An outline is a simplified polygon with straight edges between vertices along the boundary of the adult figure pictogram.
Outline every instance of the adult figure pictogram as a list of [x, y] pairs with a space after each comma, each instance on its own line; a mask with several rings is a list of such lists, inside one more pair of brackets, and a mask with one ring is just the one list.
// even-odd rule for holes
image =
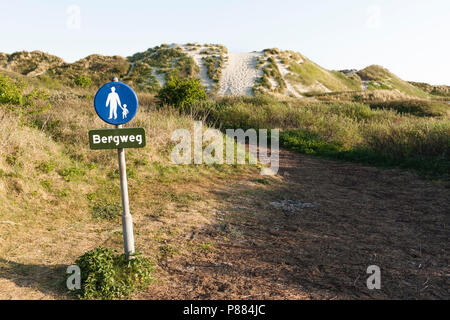
[[110, 110], [109, 117], [108, 119], [112, 119], [114, 116], [114, 119], [117, 119], [117, 106], [119, 106], [122, 110], [122, 107], [119, 95], [115, 92], [115, 87], [111, 87], [111, 92], [108, 94], [106, 102], [106, 106], [107, 108], [109, 103]]

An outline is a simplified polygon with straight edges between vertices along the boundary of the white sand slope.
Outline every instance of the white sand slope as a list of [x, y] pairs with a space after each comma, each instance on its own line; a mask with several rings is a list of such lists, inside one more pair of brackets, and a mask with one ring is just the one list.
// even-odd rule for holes
[[[166, 75], [163, 73], [159, 73], [159, 72], [154, 70], [153, 72], [152, 70], [152, 75], [156, 78], [159, 83], [161, 87], [161, 88], [165, 85], [166, 79]], [[147, 81], [148, 83], [148, 80]]]
[[301, 97], [301, 96], [290, 83], [286, 78], [286, 75], [288, 75], [290, 71], [289, 70], [281, 61], [279, 58], [275, 58], [277, 59], [275, 60], [279, 70], [286, 84], [286, 91], [287, 95], [292, 96], [299, 98]]
[[255, 52], [251, 53], [230, 53], [228, 56], [228, 62], [225, 66], [222, 72], [220, 82], [220, 88], [218, 92], [219, 95], [253, 95], [253, 87], [255, 84], [257, 79], [262, 77], [262, 70], [256, 69], [256, 57], [264, 55], [261, 52]]
[[202, 84], [208, 90], [206, 91], [211, 91], [213, 86], [213, 81], [209, 78], [207, 70], [207, 68], [201, 59], [205, 56], [200, 54], [200, 51], [204, 49], [203, 47], [197, 48], [198, 49], [192, 51], [186, 50], [185, 46], [181, 48], [183, 48], [184, 52], [194, 59], [195, 63], [199, 66], [200, 71], [198, 76]]

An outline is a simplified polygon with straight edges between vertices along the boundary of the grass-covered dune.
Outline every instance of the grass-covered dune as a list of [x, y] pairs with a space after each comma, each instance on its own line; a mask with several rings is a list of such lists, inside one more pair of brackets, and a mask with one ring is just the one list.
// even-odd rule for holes
[[431, 85], [426, 83], [420, 82], [413, 82], [409, 81], [408, 83], [420, 89], [425, 92], [438, 97], [449, 97], [450, 95], [450, 86], [446, 85]]
[[273, 48], [250, 53], [248, 62], [235, 69], [236, 60], [228, 58], [236, 56], [228, 52], [225, 46], [218, 44], [202, 44], [188, 43], [184, 45], [174, 44], [162, 44], [134, 54], [128, 57], [95, 55], [90, 55], [73, 63], [67, 63], [60, 58], [47, 53], [36, 51], [29, 52], [23, 51], [10, 54], [0, 53], [0, 70], [21, 74], [30, 77], [37, 77], [54, 87], [59, 85], [70, 86], [95, 87], [107, 81], [114, 75], [138, 90], [156, 93], [173, 74], [183, 77], [199, 77], [210, 93], [233, 95], [232, 90], [225, 90], [229, 86], [241, 86], [245, 74], [258, 74], [254, 78], [250, 77], [247, 84], [253, 92], [281, 96], [301, 97], [308, 96], [320, 96], [326, 94], [346, 94], [350, 92], [366, 95], [383, 93], [386, 98], [395, 99], [401, 96], [418, 99], [439, 98], [444, 99], [448, 96], [449, 86], [433, 86], [425, 83], [409, 82], [403, 80], [381, 66], [372, 65], [360, 70], [327, 70], [298, 52]]
[[427, 94], [420, 88], [409, 83], [401, 79], [382, 66], [375, 65], [371, 65], [357, 72], [357, 73], [361, 79], [367, 82], [367, 89], [382, 89], [395, 90], [409, 95], [415, 97], [422, 98], [426, 98]]

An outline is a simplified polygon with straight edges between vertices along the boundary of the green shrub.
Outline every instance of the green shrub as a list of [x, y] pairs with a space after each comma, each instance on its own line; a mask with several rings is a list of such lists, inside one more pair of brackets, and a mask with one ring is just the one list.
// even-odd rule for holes
[[83, 76], [79, 75], [74, 81], [77, 86], [83, 87], [87, 87], [91, 86], [92, 82], [91, 78], [87, 77], [88, 76]]
[[131, 260], [127, 261], [124, 254], [115, 254], [112, 249], [106, 248], [100, 246], [92, 250], [87, 252], [77, 259], [75, 263], [80, 268], [81, 274], [81, 289], [75, 291], [76, 296], [81, 299], [119, 299], [128, 298], [134, 291], [145, 288], [150, 283], [153, 270], [153, 266], [148, 259], [135, 254]]
[[10, 78], [6, 76], [0, 75], [0, 103], [11, 104], [22, 105], [23, 101], [23, 94], [22, 94], [25, 84], [19, 81], [15, 82]]
[[172, 105], [180, 109], [188, 106], [195, 102], [206, 99], [207, 97], [205, 89], [201, 84], [199, 79], [189, 78], [180, 78], [175, 76], [171, 76], [163, 88], [159, 92], [157, 96], [160, 101], [160, 105]]
[[19, 80], [15, 81], [11, 78], [6, 76], [0, 75], [0, 103], [22, 106], [21, 108], [13, 107], [9, 108], [15, 112], [24, 112], [28, 114], [40, 113], [51, 107], [48, 103], [49, 95], [45, 91], [38, 89], [33, 89], [28, 93], [24, 92], [26, 86], [25, 82]]

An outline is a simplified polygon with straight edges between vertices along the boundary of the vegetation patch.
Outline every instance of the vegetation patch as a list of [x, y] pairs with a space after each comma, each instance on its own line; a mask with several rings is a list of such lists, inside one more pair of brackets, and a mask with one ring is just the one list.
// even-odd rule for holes
[[117, 254], [111, 249], [102, 247], [99, 247], [87, 252], [77, 259], [75, 263], [81, 269], [81, 289], [73, 291], [78, 298], [91, 300], [92, 299], [121, 299], [128, 298], [134, 292], [138, 290], [145, 289], [152, 280], [153, 265], [148, 259], [137, 254], [128, 262], [124, 254]]
[[82, 87], [87, 87], [91, 86], [92, 82], [91, 78], [87, 76], [83, 76], [81, 75], [77, 77], [74, 82], [75, 82], [76, 85]]
[[436, 101], [413, 99], [409, 100], [404, 100], [382, 101], [375, 101], [370, 103], [370, 107], [376, 109], [387, 109], [394, 110], [400, 113], [410, 114], [422, 117], [434, 117], [443, 116], [447, 114], [450, 110], [450, 106], [444, 104], [444, 103]]
[[180, 110], [191, 105], [195, 102], [207, 99], [206, 91], [203, 85], [201, 84], [199, 79], [189, 78], [181, 78], [176, 76], [172, 76], [167, 82], [163, 88], [158, 93], [157, 97], [160, 101], [160, 105], [171, 105], [176, 107], [180, 109]]
[[171, 258], [179, 252], [179, 250], [172, 246], [167, 244], [166, 244], [159, 247], [160, 257], [163, 259]]
[[132, 68], [132, 72], [125, 77], [124, 78], [124, 82], [126, 82], [134, 87], [139, 90], [145, 90], [151, 92], [157, 92], [161, 87], [159, 82], [153, 74], [155, 70], [147, 62], [143, 61], [135, 61], [130, 67], [130, 71]]
[[357, 72], [360, 78], [365, 81], [369, 81], [369, 85], [368, 89], [396, 89], [413, 97], [426, 98], [427, 94], [418, 87], [414, 86], [407, 82], [399, 78], [393, 74], [387, 69], [377, 65], [371, 65]]
[[48, 160], [48, 161], [41, 162], [37, 167], [41, 172], [45, 173], [49, 173], [54, 170], [55, 166], [55, 164], [52, 160]]
[[[264, 73], [263, 78], [263, 82], [262, 82], [269, 90], [272, 89], [277, 92], [282, 92], [286, 89], [286, 84], [274, 58], [273, 57], [269, 57], [266, 64], [264, 65], [263, 70]], [[276, 84], [275, 88], [273, 88], [271, 84], [270, 87], [267, 87], [267, 84], [270, 83], [269, 78], [273, 79], [274, 80]]]
[[208, 77], [214, 82], [213, 86], [213, 90], [215, 91], [219, 90], [219, 83], [221, 75], [225, 61], [225, 56], [222, 54], [218, 55], [211, 55], [203, 57], [202, 56], [202, 60], [207, 69]]
[[113, 220], [122, 214], [122, 208], [119, 204], [106, 201], [98, 201], [92, 205], [92, 214], [94, 218], [99, 219], [109, 220]]
[[87, 86], [88, 78], [91, 80], [91, 84], [98, 86], [110, 81], [112, 76], [124, 77], [129, 69], [129, 63], [125, 58], [118, 56], [106, 56], [95, 54], [86, 57], [73, 63], [66, 63], [48, 69], [48, 71], [43, 75], [60, 81], [69, 86]]
[[6, 104], [10, 110], [16, 113], [33, 114], [42, 112], [50, 108], [51, 106], [48, 102], [50, 97], [46, 91], [36, 88], [31, 88], [24, 80], [15, 80], [9, 77], [0, 74], [0, 104]]
[[[279, 101], [274, 98], [261, 96], [254, 98], [226, 98], [196, 105], [196, 113], [201, 117], [207, 117], [209, 125], [215, 125], [223, 129], [231, 128], [280, 129], [280, 145], [286, 148], [304, 153], [357, 162], [414, 169], [423, 173], [445, 176], [450, 174], [450, 118], [442, 113], [431, 112], [425, 113], [422, 105], [416, 108], [413, 102], [402, 113], [392, 108], [377, 108], [367, 104], [347, 102], [316, 102], [301, 100]], [[417, 117], [426, 113], [426, 117]]]
[[450, 95], [450, 86], [446, 85], [431, 85], [426, 83], [418, 82], [413, 82], [409, 81], [408, 83], [412, 85], [429, 94], [440, 97], [449, 97]]
[[25, 51], [21, 51], [13, 53], [9, 55], [4, 55], [3, 58], [5, 62], [3, 67], [10, 71], [16, 72], [23, 75], [31, 76], [35, 76], [43, 73], [50, 68], [58, 66], [65, 62], [60, 58], [40, 51], [35, 50], [30, 52]]
[[151, 48], [143, 52], [137, 53], [127, 59], [133, 64], [131, 72], [124, 78], [124, 81], [137, 86], [140, 90], [147, 90], [152, 92], [156, 92], [160, 89], [160, 85], [154, 73], [158, 73], [163, 75], [166, 80], [173, 76], [183, 78], [191, 78], [196, 76], [199, 72], [199, 68], [193, 59], [184, 52], [181, 47], [171, 47], [163, 43], [162, 45]]
[[324, 90], [320, 88], [314, 89], [318, 82], [331, 91], [340, 91], [357, 90], [361, 88], [361, 80], [349, 77], [339, 72], [334, 72], [326, 70], [322, 68], [308, 59], [304, 57], [302, 63], [292, 62], [288, 65], [291, 72], [289, 79], [293, 84], [298, 83], [305, 86], [313, 88], [313, 90]]
[[67, 182], [72, 181], [76, 179], [85, 175], [85, 171], [83, 168], [76, 166], [72, 166], [74, 167], [68, 167], [58, 171], [58, 172], [63, 179]]

